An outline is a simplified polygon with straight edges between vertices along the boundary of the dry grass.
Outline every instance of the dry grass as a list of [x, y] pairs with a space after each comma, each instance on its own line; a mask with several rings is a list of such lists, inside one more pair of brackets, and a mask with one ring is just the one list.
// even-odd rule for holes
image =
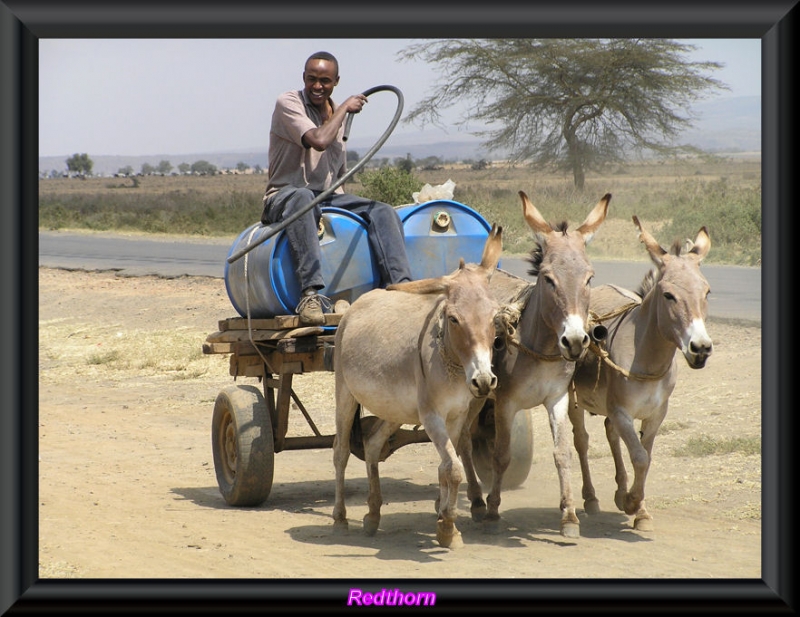
[[[435, 170], [415, 170], [413, 174], [421, 189], [424, 183], [437, 186], [451, 179], [455, 184], [453, 199], [478, 211], [487, 221], [504, 225], [504, 251], [510, 255], [523, 255], [530, 249], [530, 232], [521, 215], [518, 191], [526, 192], [548, 221], [578, 224], [605, 193], [613, 194], [608, 219], [588, 248], [591, 259], [642, 259], [642, 254], [631, 219], [636, 214], [663, 244], [671, 244], [673, 240], [694, 237], [701, 225], [709, 225], [715, 247], [708, 262], [756, 266], [761, 258], [760, 231], [760, 161], [759, 157], [690, 159], [633, 164], [587, 175], [584, 192], [575, 190], [571, 176], [498, 163], [480, 171], [453, 165]], [[233, 237], [260, 218], [266, 175], [150, 176], [135, 178], [42, 179], [39, 183], [41, 225], [46, 228], [179, 234], [194, 237]], [[350, 193], [365, 194], [358, 173], [345, 187]], [[410, 193], [404, 203], [414, 203]]]
[[73, 323], [62, 320], [41, 321], [39, 325], [40, 345], [40, 382], [56, 382], [66, 375], [113, 380], [136, 376], [156, 376], [160, 379], [173, 381], [201, 378], [205, 376], [218, 377], [223, 358], [202, 354], [202, 343], [207, 334], [184, 327], [162, 330], [150, 330], [128, 329], [120, 324], [107, 326], [77, 327]]

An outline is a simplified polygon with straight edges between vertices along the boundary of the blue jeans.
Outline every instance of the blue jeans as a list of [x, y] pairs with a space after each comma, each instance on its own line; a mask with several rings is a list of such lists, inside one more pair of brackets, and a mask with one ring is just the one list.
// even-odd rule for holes
[[[318, 231], [322, 207], [335, 207], [358, 214], [366, 223], [369, 244], [376, 261], [383, 286], [411, 280], [410, 267], [406, 251], [403, 227], [399, 215], [391, 205], [349, 194], [334, 194], [316, 205], [284, 230], [300, 286], [302, 291], [311, 288], [319, 290], [326, 286], [321, 273]], [[275, 224], [307, 206], [321, 193], [304, 188], [285, 187], [265, 202], [265, 207], [260, 221], [264, 224]]]

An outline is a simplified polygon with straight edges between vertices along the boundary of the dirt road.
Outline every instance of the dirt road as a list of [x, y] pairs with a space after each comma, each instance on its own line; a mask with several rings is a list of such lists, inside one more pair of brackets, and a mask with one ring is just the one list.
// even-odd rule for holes
[[[590, 418], [593, 473], [603, 513], [590, 518], [579, 508], [582, 538], [570, 541], [559, 535], [558, 489], [545, 410], [534, 409], [535, 449], [530, 475], [521, 488], [503, 493], [504, 531], [490, 536], [470, 520], [466, 494], [462, 490], [459, 525], [465, 546], [455, 552], [442, 549], [435, 542], [436, 453], [430, 443], [403, 447], [382, 464], [383, 516], [378, 534], [370, 539], [361, 534], [361, 519], [366, 510], [366, 473], [362, 462], [351, 456], [348, 474], [350, 532], [342, 537], [332, 530], [334, 483], [330, 449], [289, 451], [276, 455], [274, 484], [268, 501], [258, 508], [227, 507], [217, 488], [210, 438], [211, 415], [218, 390], [232, 383], [226, 355], [202, 355], [201, 344], [221, 319], [235, 315], [221, 279], [135, 277], [41, 268], [39, 274], [39, 448], [39, 561], [41, 578], [91, 578], [420, 579], [654, 578], [683, 579], [761, 578], [761, 457], [734, 449], [730, 453], [695, 456], [679, 454], [693, 438], [733, 444], [733, 438], [758, 438], [761, 430], [761, 331], [756, 327], [709, 321], [716, 350], [704, 370], [692, 371], [683, 363], [666, 421], [657, 440], [646, 492], [656, 531], [633, 532], [630, 518], [613, 507], [613, 466], [599, 418]], [[296, 392], [323, 433], [333, 432], [333, 374], [312, 372], [294, 379]], [[301, 415], [293, 410], [295, 434], [310, 434]], [[580, 497], [580, 472], [573, 456], [573, 492]]]

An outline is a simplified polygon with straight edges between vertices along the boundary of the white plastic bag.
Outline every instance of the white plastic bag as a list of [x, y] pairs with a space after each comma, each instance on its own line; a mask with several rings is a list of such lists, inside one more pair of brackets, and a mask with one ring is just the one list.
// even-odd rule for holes
[[445, 183], [436, 186], [432, 186], [426, 183], [419, 192], [412, 193], [412, 197], [417, 204], [435, 200], [452, 200], [454, 194], [455, 184], [452, 180], [448, 179]]

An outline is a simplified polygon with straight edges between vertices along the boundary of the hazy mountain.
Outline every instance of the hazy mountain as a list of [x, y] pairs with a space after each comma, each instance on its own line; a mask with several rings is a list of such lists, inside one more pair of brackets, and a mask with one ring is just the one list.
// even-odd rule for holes
[[711, 152], [761, 152], [761, 96], [750, 96], [711, 101], [700, 103], [695, 106], [695, 113], [699, 115], [694, 128], [684, 133], [681, 138], [681, 142], [690, 144]]
[[[697, 118], [692, 129], [684, 133], [677, 142], [690, 144], [713, 153], [761, 152], [761, 96], [720, 99], [697, 104], [694, 109]], [[482, 140], [470, 134], [458, 133], [449, 136], [437, 131], [416, 131], [405, 129], [401, 133], [397, 128], [372, 159], [405, 157], [410, 154], [412, 158], [419, 159], [434, 156], [446, 161], [503, 159], [502, 153], [489, 153], [482, 145]], [[88, 153], [94, 163], [93, 172], [97, 175], [112, 175], [120, 169], [129, 165], [138, 172], [145, 162], [155, 167], [161, 160], [168, 160], [177, 171], [178, 164], [205, 160], [220, 168], [234, 169], [240, 161], [252, 166], [268, 167], [267, 145], [231, 152], [224, 151], [187, 154], [161, 154], [141, 156], [94, 156]], [[39, 171], [65, 170], [70, 153], [60, 156], [39, 158]], [[364, 155], [376, 144], [380, 136], [370, 138], [353, 136], [348, 144], [349, 149]]]

